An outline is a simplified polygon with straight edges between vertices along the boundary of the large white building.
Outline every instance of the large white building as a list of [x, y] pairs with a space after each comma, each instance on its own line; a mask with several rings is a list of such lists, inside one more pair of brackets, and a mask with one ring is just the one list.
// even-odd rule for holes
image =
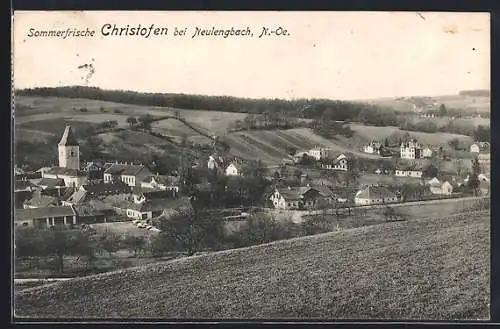
[[402, 142], [400, 146], [400, 157], [403, 159], [418, 159], [422, 158], [422, 152], [423, 150], [421, 145], [415, 140], [412, 140], [408, 142]]
[[307, 152], [308, 155], [316, 160], [318, 160], [329, 157], [328, 156], [331, 151], [331, 149], [318, 147], [315, 147]]

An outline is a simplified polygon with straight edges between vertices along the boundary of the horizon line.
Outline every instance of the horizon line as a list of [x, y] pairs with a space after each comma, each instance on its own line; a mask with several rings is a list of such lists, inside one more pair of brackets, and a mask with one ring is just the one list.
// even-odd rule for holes
[[[352, 102], [366, 102], [376, 100], [402, 98], [427, 97], [459, 96], [459, 92], [470, 91], [486, 91], [491, 93], [491, 88], [463, 89], [458, 90], [453, 94], [430, 94], [418, 95], [418, 94], [399, 96], [381, 96], [370, 98], [358, 98], [354, 99], [340, 98], [315, 97], [311, 98], [305, 97], [290, 98], [274, 97], [251, 97], [237, 96], [226, 94], [203, 94], [179, 92], [161, 92], [143, 91], [127, 89], [109, 89], [96, 86], [74, 85], [66, 85], [62, 86], [37, 86], [20, 88], [16, 87], [13, 88], [13, 95], [14, 97], [16, 92], [21, 91], [46, 88], [47, 89], [69, 88], [73, 88], [77, 87], [93, 89], [99, 89], [103, 91], [116, 92], [128, 92], [140, 94], [174, 95], [200, 96], [209, 97], [226, 97], [251, 100], [282, 100], [286, 101], [309, 100], [334, 100]], [[56, 96], [47, 96], [50, 97], [58, 97]]]

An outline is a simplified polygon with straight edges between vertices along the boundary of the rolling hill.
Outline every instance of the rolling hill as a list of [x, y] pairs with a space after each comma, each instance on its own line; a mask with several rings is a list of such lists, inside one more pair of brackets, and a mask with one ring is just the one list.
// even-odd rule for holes
[[[376, 156], [360, 152], [361, 146], [374, 138], [381, 140], [395, 133], [405, 133], [396, 127], [379, 127], [350, 124], [355, 133], [351, 138], [325, 139], [307, 128], [299, 128], [284, 130], [259, 130], [227, 133], [228, 128], [238, 120], [243, 120], [247, 114], [241, 113], [195, 110], [179, 110], [171, 108], [151, 107], [85, 99], [49, 97], [17, 96], [16, 101], [16, 139], [29, 141], [34, 139], [45, 140], [58, 135], [63, 131], [64, 125], [70, 123], [78, 130], [109, 120], [117, 121], [119, 128], [128, 129], [127, 117], [148, 114], [155, 117], [167, 117], [171, 119], [158, 121], [152, 124], [153, 130], [178, 142], [185, 137], [189, 141], [201, 144], [210, 144], [214, 134], [222, 138], [230, 147], [233, 155], [248, 159], [260, 159], [267, 165], [277, 165], [286, 157], [290, 149], [307, 150], [315, 146], [329, 147], [340, 153], [350, 152], [358, 156], [368, 158], [379, 158]], [[409, 132], [425, 144], [447, 144], [450, 139], [457, 138], [465, 144], [470, 144], [473, 140], [468, 136], [445, 133], [434, 134], [415, 132]], [[166, 143], [160, 139], [140, 136], [140, 140], [145, 140], [150, 150], [162, 148]], [[123, 141], [128, 144], [128, 138], [122, 138], [123, 133], [110, 132], [100, 136], [106, 140]], [[178, 114], [182, 120], [172, 120]], [[83, 107], [87, 108], [87, 112], [78, 111]]]
[[232, 250], [197, 256], [121, 271], [75, 279], [18, 291], [15, 295], [15, 312], [18, 317], [65, 318], [130, 318], [185, 319], [329, 319], [377, 319], [456, 320], [489, 318], [490, 218], [488, 212], [472, 212], [439, 218], [430, 218], [388, 223]]

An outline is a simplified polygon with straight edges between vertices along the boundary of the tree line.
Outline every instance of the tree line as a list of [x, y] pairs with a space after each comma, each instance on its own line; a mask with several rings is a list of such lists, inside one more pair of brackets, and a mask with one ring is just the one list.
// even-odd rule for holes
[[378, 105], [346, 101], [322, 99], [300, 99], [294, 100], [272, 99], [254, 99], [225, 96], [217, 96], [195, 95], [164, 93], [142, 93], [130, 91], [121, 91], [105, 90], [95, 87], [72, 86], [68, 87], [58, 87], [52, 88], [46, 87], [17, 90], [16, 94], [22, 96], [62, 97], [71, 98], [82, 98], [139, 105], [164, 107], [184, 109], [200, 109], [212, 111], [219, 111], [256, 114], [275, 114], [286, 113], [291, 117], [315, 119], [319, 119], [326, 113], [331, 119], [340, 121], [351, 120], [358, 117], [360, 113], [369, 121], [374, 110], [378, 110], [398, 113], [389, 108], [384, 108]]

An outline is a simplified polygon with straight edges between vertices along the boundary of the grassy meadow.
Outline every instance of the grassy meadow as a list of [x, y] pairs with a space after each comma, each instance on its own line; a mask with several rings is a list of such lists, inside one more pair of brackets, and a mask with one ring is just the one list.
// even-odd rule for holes
[[436, 214], [431, 217], [356, 228], [251, 247], [179, 259], [172, 261], [61, 282], [19, 291], [15, 296], [15, 316], [64, 318], [131, 317], [173, 319], [263, 319], [283, 318], [292, 319], [343, 319], [442, 320], [489, 319], [490, 218], [488, 212], [476, 212], [441, 217]]

